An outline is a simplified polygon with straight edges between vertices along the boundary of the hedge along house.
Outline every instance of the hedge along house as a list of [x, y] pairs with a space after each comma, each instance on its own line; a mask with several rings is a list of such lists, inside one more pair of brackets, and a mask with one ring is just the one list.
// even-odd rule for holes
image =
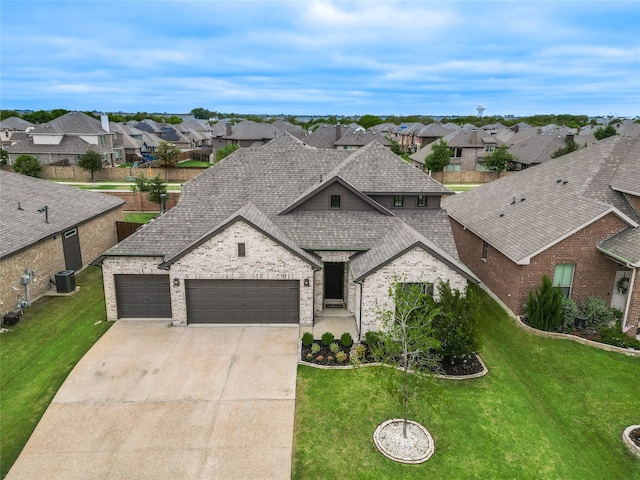
[[[123, 201], [115, 197], [83, 190], [5, 171], [0, 171], [0, 310], [3, 315], [17, 310], [18, 300], [27, 302], [29, 297], [33, 300], [55, 286], [49, 281], [62, 271], [78, 271], [99, 255], [117, 243], [116, 222], [122, 220]], [[23, 283], [23, 278], [28, 270], [29, 283]]]
[[523, 314], [528, 294], [540, 284], [544, 274], [567, 295], [579, 303], [592, 295], [599, 297], [623, 313], [622, 326], [630, 334], [637, 333], [640, 316], [640, 279], [638, 273], [640, 262], [640, 183], [640, 139], [632, 136], [615, 136], [579, 150], [450, 198], [445, 203], [462, 260], [515, 314]]
[[341, 312], [351, 318], [359, 335], [378, 327], [377, 310], [388, 303], [388, 289], [396, 278], [406, 282], [423, 283], [427, 289], [441, 279], [462, 290], [476, 278], [460, 263], [446, 212], [441, 207], [441, 196], [451, 193], [440, 184], [415, 169], [376, 141], [354, 152], [317, 149], [285, 134], [258, 148], [241, 149], [185, 184], [178, 205], [142, 228], [105, 253], [95, 262], [102, 265], [108, 319], [135, 318], [171, 318], [174, 325], [209, 323], [285, 323], [311, 327], [324, 316]]

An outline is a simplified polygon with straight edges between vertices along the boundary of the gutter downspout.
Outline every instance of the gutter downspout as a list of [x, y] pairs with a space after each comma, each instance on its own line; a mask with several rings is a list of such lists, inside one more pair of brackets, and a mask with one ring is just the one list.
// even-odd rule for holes
[[624, 331], [627, 321], [632, 295], [633, 297], [633, 288], [635, 284], [635, 280], [636, 276], [637, 268], [633, 268], [629, 287], [628, 292], [627, 300], [624, 314], [622, 324], [622, 330]]

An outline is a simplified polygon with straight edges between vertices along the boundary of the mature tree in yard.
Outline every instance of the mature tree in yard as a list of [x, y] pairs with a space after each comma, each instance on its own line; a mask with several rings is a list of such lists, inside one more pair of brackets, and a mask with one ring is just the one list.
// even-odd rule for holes
[[158, 159], [158, 166], [168, 168], [176, 167], [175, 166], [178, 158], [181, 152], [180, 148], [171, 143], [164, 141], [160, 141], [153, 155]]
[[597, 140], [601, 140], [612, 136], [617, 135], [617, 131], [613, 125], [609, 125], [605, 128], [599, 127], [594, 133], [594, 135]]
[[42, 164], [37, 157], [30, 155], [26, 154], [22, 154], [17, 157], [13, 165], [14, 171], [21, 174], [33, 177], [38, 177], [43, 169], [43, 165]]
[[434, 143], [430, 154], [425, 157], [425, 170], [436, 172], [443, 171], [446, 166], [450, 163], [451, 152], [445, 140], [441, 138], [438, 143]]
[[103, 163], [102, 155], [95, 151], [90, 149], [83, 155], [81, 155], [78, 161], [78, 165], [84, 170], [91, 172], [91, 181], [95, 180], [94, 179], [94, 172], [98, 171], [102, 169]]
[[215, 163], [219, 162], [221, 160], [237, 150], [239, 147], [239, 145], [225, 145], [227, 146], [223, 147], [216, 151], [215, 158]]
[[162, 194], [166, 194], [167, 188], [166, 183], [158, 176], [148, 180], [147, 185], [148, 197], [149, 201], [159, 204], [161, 204], [162, 200]]
[[510, 162], [514, 162], [517, 158], [508, 152], [508, 148], [506, 144], [502, 144], [504, 145], [499, 146], [495, 151], [485, 157], [484, 156], [483, 164], [489, 171], [496, 172], [501, 172], [506, 170]]
[[367, 129], [374, 126], [379, 125], [384, 123], [381, 117], [367, 114], [358, 119], [358, 124], [364, 128]]
[[570, 153], [579, 149], [580, 148], [578, 144], [574, 141], [572, 140], [567, 142], [565, 147], [561, 147], [556, 150], [551, 154], [551, 158], [556, 158], [563, 155]]
[[403, 411], [403, 436], [407, 438], [407, 427], [410, 398], [415, 395], [418, 386], [414, 372], [419, 371], [427, 373], [438, 361], [433, 352], [439, 347], [439, 342], [435, 336], [433, 322], [439, 311], [424, 288], [425, 284], [417, 283], [403, 283], [396, 279], [388, 292], [394, 304], [394, 309], [380, 311], [378, 315], [384, 328], [378, 335], [378, 340], [371, 347], [373, 355], [377, 360], [400, 369], [402, 373], [399, 382], [397, 372], [390, 370], [392, 376], [390, 385], [394, 393], [398, 392]]
[[3, 166], [7, 164], [8, 160], [8, 153], [6, 150], [2, 149], [0, 149], [0, 166]]

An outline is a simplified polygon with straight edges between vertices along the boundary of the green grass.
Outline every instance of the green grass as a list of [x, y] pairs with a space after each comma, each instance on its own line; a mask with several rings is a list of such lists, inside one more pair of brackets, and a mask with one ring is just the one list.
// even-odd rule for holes
[[452, 191], [457, 192], [462, 192], [470, 190], [475, 188], [481, 184], [447, 184], [449, 185], [445, 185], [445, 187]]
[[186, 168], [207, 168], [213, 165], [209, 162], [194, 160], [186, 160], [188, 161], [181, 162], [176, 165], [177, 167]]
[[148, 222], [160, 214], [158, 213], [137, 212], [129, 213], [124, 212], [123, 216], [125, 222], [144, 223]]
[[132, 183], [126, 184], [102, 184], [97, 182], [92, 184], [70, 185], [78, 188], [88, 190], [130, 190]]
[[431, 379], [422, 381], [423, 391], [414, 403], [410, 417], [427, 427], [435, 440], [436, 452], [425, 464], [405, 465], [394, 463], [378, 453], [372, 441], [373, 430], [384, 420], [403, 416], [401, 408], [384, 387], [388, 369], [373, 367], [351, 370], [321, 370], [302, 366], [298, 368], [293, 470], [293, 478], [301, 480], [335, 478], [382, 479], [600, 479], [640, 479], [640, 461], [622, 444], [621, 435], [626, 426], [640, 423], [640, 404], [639, 389], [640, 359], [596, 349], [569, 341], [539, 338], [520, 330], [499, 306], [481, 291], [484, 300], [482, 328], [483, 344], [481, 355], [490, 372], [483, 378], [462, 381]]
[[0, 364], [1, 368], [0, 391], [0, 477], [4, 478], [62, 383], [74, 366], [112, 324], [105, 321], [106, 317], [100, 268], [90, 267], [75, 277], [80, 290], [70, 297], [47, 297], [34, 302], [32, 306], [26, 309], [19, 322], [14, 327], [6, 327], [9, 331], [0, 335]]
[[133, 167], [133, 162], [128, 162], [130, 163], [125, 163], [118, 165], [118, 168], [128, 168]]

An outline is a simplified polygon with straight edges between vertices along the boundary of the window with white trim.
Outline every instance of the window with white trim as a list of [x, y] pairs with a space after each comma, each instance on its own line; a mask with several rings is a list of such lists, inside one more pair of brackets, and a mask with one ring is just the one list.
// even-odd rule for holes
[[571, 294], [572, 283], [574, 275], [575, 265], [571, 264], [557, 264], [555, 267], [553, 281], [553, 287], [560, 289], [565, 297], [569, 298]]

